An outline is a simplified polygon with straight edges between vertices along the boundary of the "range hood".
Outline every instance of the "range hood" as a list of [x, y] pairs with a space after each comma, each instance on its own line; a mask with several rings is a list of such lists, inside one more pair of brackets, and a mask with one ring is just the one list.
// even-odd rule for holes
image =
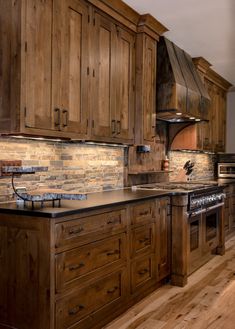
[[196, 69], [189, 54], [188, 54], [173, 43], [164, 37], [161, 37], [158, 46], [158, 63], [157, 67], [158, 72], [157, 91], [157, 119], [175, 123], [182, 122], [194, 122], [208, 119], [208, 109], [210, 102], [210, 98]]

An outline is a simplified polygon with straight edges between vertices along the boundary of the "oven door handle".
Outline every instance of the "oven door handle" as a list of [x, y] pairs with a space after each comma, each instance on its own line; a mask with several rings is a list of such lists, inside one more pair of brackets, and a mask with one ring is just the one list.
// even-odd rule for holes
[[206, 211], [209, 211], [220, 207], [224, 206], [224, 202], [220, 202], [222, 203], [219, 203], [213, 206], [206, 208]]
[[189, 217], [193, 217], [201, 214], [206, 212], [208, 210], [205, 208], [192, 212], [190, 212]]

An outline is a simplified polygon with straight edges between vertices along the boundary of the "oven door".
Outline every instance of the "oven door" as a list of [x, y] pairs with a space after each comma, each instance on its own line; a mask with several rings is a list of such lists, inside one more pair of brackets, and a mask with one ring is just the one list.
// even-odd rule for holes
[[200, 267], [202, 252], [202, 231], [203, 233], [202, 226], [202, 215], [203, 211], [196, 214], [194, 214], [189, 217], [188, 228], [188, 274], [190, 274], [194, 271], [199, 267]]
[[204, 254], [210, 251], [211, 253], [211, 251], [216, 253], [216, 248], [218, 247], [219, 243], [219, 236], [222, 217], [222, 208], [224, 204], [225, 203], [220, 203], [216, 205], [208, 208], [207, 208], [206, 212], [203, 213], [202, 218], [203, 226], [202, 224], [203, 244], [202, 253]]

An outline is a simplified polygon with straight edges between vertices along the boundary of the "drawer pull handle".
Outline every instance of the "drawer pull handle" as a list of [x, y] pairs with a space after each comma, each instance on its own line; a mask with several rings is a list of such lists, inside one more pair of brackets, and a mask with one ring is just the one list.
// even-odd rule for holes
[[143, 275], [149, 272], [149, 270], [147, 269], [143, 269], [139, 271], [138, 270], [138, 274]]
[[78, 313], [80, 311], [84, 309], [84, 305], [79, 305], [75, 307], [76, 308], [71, 309], [68, 311], [69, 315], [74, 315]]
[[119, 216], [118, 218], [109, 219], [107, 222], [107, 224], [115, 224], [120, 221], [120, 220]]
[[149, 214], [151, 212], [147, 211], [143, 211], [145, 212], [140, 212], [139, 215], [141, 216], [145, 216]]
[[113, 251], [109, 251], [105, 254], [107, 254], [107, 256], [115, 255], [120, 253], [119, 250], [111, 250]]
[[146, 237], [146, 238], [139, 239], [139, 242], [142, 243], [149, 241], [149, 238]]
[[110, 294], [114, 293], [118, 288], [117, 286], [116, 286], [112, 288], [107, 290], [107, 293]]
[[85, 229], [83, 227], [79, 227], [76, 229], [70, 229], [69, 231], [69, 235], [71, 235], [80, 233]]
[[76, 270], [81, 268], [85, 266], [85, 264], [84, 263], [80, 263], [80, 264], [71, 265], [69, 268], [70, 271]]

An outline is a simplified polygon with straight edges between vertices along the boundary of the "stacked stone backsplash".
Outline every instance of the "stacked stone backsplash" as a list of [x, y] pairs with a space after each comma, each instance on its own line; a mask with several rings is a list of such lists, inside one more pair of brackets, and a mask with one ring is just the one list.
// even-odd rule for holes
[[[123, 188], [124, 166], [124, 151], [123, 147], [106, 146], [86, 144], [61, 142], [43, 141], [24, 139], [0, 138], [0, 160], [22, 160], [23, 166], [48, 166], [48, 172], [29, 175], [25, 175], [15, 179], [16, 187], [25, 186], [28, 190], [32, 190], [36, 188], [62, 188], [69, 191], [88, 192], [93, 192], [111, 189]], [[0, 183], [0, 201], [12, 200], [13, 196], [13, 191], [11, 185], [11, 179], [10, 178], [1, 178]]]
[[189, 176], [190, 180], [210, 180], [214, 179], [215, 166], [216, 156], [213, 154], [198, 153], [192, 152], [174, 151], [169, 152], [170, 168], [169, 168], [171, 172], [169, 178], [171, 180], [177, 180], [177, 177], [180, 171], [183, 167], [186, 161], [190, 160], [196, 164], [193, 169], [193, 173]]

